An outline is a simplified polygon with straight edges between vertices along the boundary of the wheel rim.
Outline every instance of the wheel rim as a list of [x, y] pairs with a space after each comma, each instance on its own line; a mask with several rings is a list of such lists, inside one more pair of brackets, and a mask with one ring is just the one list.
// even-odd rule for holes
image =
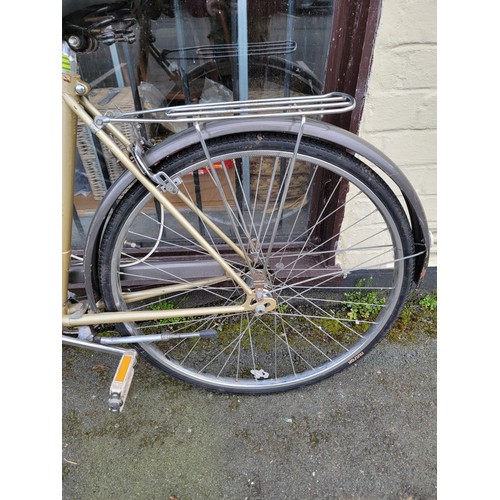
[[[243, 201], [243, 210], [239, 213], [236, 201], [237, 192], [227, 194], [231, 222], [225, 225], [233, 228], [233, 236], [238, 244], [258, 255], [259, 269], [244, 269], [243, 273], [250, 284], [265, 282], [263, 289], [277, 300], [278, 306], [273, 312], [260, 316], [250, 313], [222, 317], [184, 318], [159, 324], [127, 324], [122, 326], [128, 334], [168, 332], [177, 333], [215, 328], [219, 334], [216, 340], [187, 339], [153, 344], [140, 344], [142, 348], [156, 364], [178, 377], [212, 388], [240, 392], [265, 392], [296, 387], [324, 378], [358, 359], [381, 334], [401, 306], [405, 264], [403, 246], [396, 223], [373, 189], [355, 177], [348, 169], [305, 155], [298, 155], [296, 164], [307, 170], [307, 180], [297, 202], [287, 193], [282, 214], [285, 228], [276, 234], [270, 251], [269, 245], [277, 219], [277, 211], [270, 209], [270, 195], [275, 187], [271, 183], [259, 194], [259, 187], [250, 192], [250, 202]], [[116, 273], [111, 285], [114, 304], [119, 310], [138, 307], [155, 308], [185, 307], [187, 294], [190, 302], [234, 304], [243, 302], [245, 297], [233, 284], [223, 287], [219, 283], [201, 290], [154, 299], [147, 304], [125, 305], [124, 296], [130, 276], [137, 278], [134, 266], [124, 268], [122, 263], [138, 261], [130, 250], [130, 241], [148, 238], [153, 241], [158, 231], [137, 230], [146, 220], [153, 226], [159, 227], [145, 198], [129, 215], [118, 235], [117, 244], [112, 256], [111, 268], [116, 270], [121, 264], [122, 273]], [[322, 168], [340, 175], [351, 185], [342, 208], [345, 212], [364, 209], [352, 220], [347, 216], [336, 237], [336, 249], [323, 250], [311, 241], [311, 225], [304, 227], [303, 220], [308, 214], [315, 179]], [[183, 251], [186, 244], [177, 228], [170, 227], [166, 221], [160, 238], [163, 251]], [[291, 163], [291, 152], [272, 152], [264, 150], [238, 154], [240, 158], [261, 158], [256, 187], [262, 182], [263, 159], [285, 158], [287, 164], [283, 178]], [[230, 169], [227, 165], [237, 154], [229, 153], [213, 158], [213, 163], [221, 165], [220, 174], [226, 178]], [[188, 179], [195, 170], [211, 167], [203, 160], [178, 173], [178, 177]], [[345, 274], [352, 279], [350, 286], [330, 286], [331, 278], [339, 278]], [[174, 277], [170, 267], [158, 274], [183, 283], [195, 278]], [[324, 270], [324, 261], [334, 255], [343, 265]], [[380, 225], [368, 235], [351, 236], [359, 231], [362, 222], [363, 227]], [[313, 253], [317, 263], [307, 271], [301, 267]], [[233, 268], [243, 269], [242, 264], [233, 254], [227, 254]], [[142, 262], [142, 269], [157, 267], [152, 255], [147, 263]], [[361, 254], [363, 250], [366, 254], [359, 263], [352, 262], [354, 253]], [[203, 253], [196, 245], [189, 249], [202, 259]], [[237, 173], [230, 180], [236, 185], [244, 183]], [[214, 209], [215, 215], [209, 217], [220, 221], [221, 211]], [[332, 215], [321, 212], [316, 223]], [[210, 182], [217, 185], [217, 174], [212, 174]], [[205, 226], [209, 241], [217, 242]], [[284, 243], [281, 237], [288, 232], [290, 236]], [[248, 244], [252, 239], [257, 240], [257, 246]], [[283, 187], [281, 178], [276, 182]]]

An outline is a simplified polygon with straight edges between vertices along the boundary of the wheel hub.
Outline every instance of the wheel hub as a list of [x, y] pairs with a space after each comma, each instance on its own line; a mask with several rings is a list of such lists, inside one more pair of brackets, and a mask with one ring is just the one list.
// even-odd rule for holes
[[262, 269], [254, 269], [251, 272], [251, 285], [253, 288], [255, 299], [257, 303], [255, 310], [256, 315], [260, 315], [275, 309], [277, 304], [272, 292], [272, 285], [266, 272]]

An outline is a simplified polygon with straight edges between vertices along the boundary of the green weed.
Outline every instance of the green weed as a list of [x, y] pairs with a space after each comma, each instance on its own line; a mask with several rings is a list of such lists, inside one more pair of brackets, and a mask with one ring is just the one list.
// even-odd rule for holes
[[436, 311], [437, 309], [437, 292], [433, 292], [432, 294], [426, 295], [419, 300], [419, 305], [428, 310], [429, 311]]
[[[177, 309], [177, 306], [169, 300], [163, 300], [163, 301], [148, 305], [151, 310], [161, 311], [168, 310], [173, 310]], [[184, 320], [182, 317], [175, 317], [171, 318], [165, 318], [156, 321], [160, 324], [169, 324], [178, 323]]]
[[386, 301], [385, 297], [381, 296], [379, 292], [375, 291], [370, 291], [367, 289], [371, 286], [372, 278], [367, 280], [363, 278], [357, 282], [355, 291], [344, 293], [346, 301], [342, 308], [347, 314], [348, 318], [356, 321], [373, 319], [380, 311]]

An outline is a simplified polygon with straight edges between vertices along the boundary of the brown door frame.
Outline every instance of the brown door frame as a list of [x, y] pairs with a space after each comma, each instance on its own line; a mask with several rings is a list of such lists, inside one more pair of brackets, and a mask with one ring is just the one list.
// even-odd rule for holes
[[[338, 91], [347, 93], [355, 97], [357, 105], [353, 112], [336, 115], [325, 115], [325, 121], [356, 134], [358, 134], [373, 56], [376, 35], [380, 19], [382, 0], [334, 0], [332, 35], [329, 48], [324, 88], [325, 92]], [[316, 180], [312, 200], [310, 224], [314, 223], [316, 217], [324, 208], [324, 213], [335, 214], [325, 219], [320, 226], [316, 228], [311, 239], [312, 245], [319, 245], [333, 236], [336, 236], [320, 249], [325, 251], [334, 249], [337, 243], [344, 214], [344, 205], [348, 190], [348, 183], [332, 173], [322, 171], [321, 178]], [[335, 266], [335, 257], [323, 263], [328, 266]], [[328, 201], [328, 207], [324, 206]]]
[[382, 0], [334, 0], [334, 5], [332, 37], [330, 42], [324, 88], [326, 92], [337, 91], [345, 92], [355, 97], [357, 104], [356, 108], [351, 113], [338, 115], [330, 115], [325, 120], [329, 122], [354, 133], [358, 132], [362, 114], [373, 56], [376, 35], [378, 28], [381, 14]]

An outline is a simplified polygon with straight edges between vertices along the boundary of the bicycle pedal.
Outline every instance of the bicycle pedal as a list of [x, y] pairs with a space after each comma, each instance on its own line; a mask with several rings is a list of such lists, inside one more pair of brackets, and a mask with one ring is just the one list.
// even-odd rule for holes
[[134, 367], [136, 363], [137, 353], [135, 350], [128, 350], [123, 353], [110, 388], [108, 403], [109, 410], [115, 413], [122, 412], [132, 381], [134, 373]]

